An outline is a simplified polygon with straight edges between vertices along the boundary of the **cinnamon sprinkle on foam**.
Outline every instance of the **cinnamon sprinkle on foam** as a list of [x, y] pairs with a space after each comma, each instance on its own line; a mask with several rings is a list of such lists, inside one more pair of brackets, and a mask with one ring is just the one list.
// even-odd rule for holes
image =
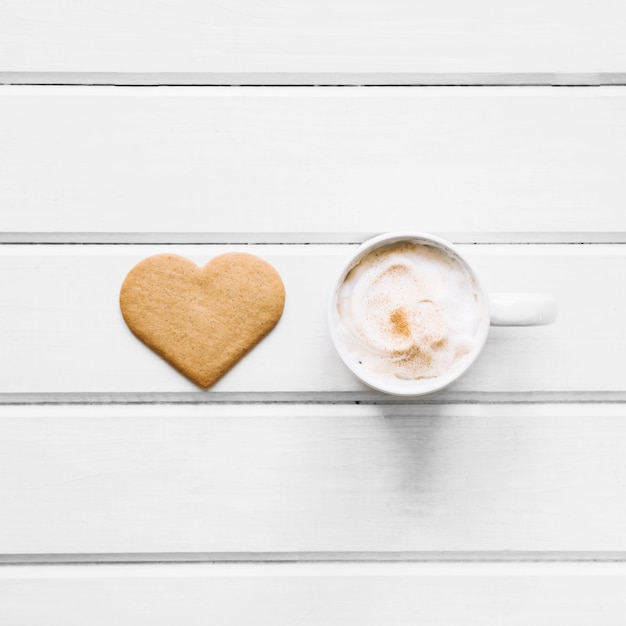
[[411, 336], [411, 331], [406, 311], [401, 307], [400, 307], [393, 310], [390, 315], [390, 320], [392, 327], [394, 333], [405, 337]]

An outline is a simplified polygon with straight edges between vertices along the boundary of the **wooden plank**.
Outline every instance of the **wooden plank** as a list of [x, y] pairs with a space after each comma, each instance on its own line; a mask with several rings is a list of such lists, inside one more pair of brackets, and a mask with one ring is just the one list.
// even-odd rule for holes
[[624, 404], [600, 405], [295, 405], [239, 405], [17, 406], [0, 408], [0, 491], [4, 508], [0, 521], [0, 554], [5, 562], [48, 560], [51, 555], [68, 562], [85, 555], [88, 560], [179, 559], [334, 559], [359, 559], [515, 558], [614, 559], [626, 555], [625, 455], [626, 411]]
[[368, 566], [305, 564], [301, 565], [208, 565], [96, 566], [3, 568], [0, 572], [0, 613], [7, 622], [32, 626], [59, 623], [70, 626], [88, 623], [95, 625], [151, 623], [156, 626], [182, 622], [191, 626], [217, 623], [230, 626], [254, 624], [275, 626], [286, 625], [406, 625], [421, 624], [451, 626], [473, 623], [516, 626], [551, 625], [584, 626], [588, 624], [621, 625], [626, 605], [623, 589], [626, 582], [623, 564], [570, 564], [564, 569], [535, 564], [483, 565], [447, 564], [443, 569], [434, 564], [377, 564]]
[[525, 232], [578, 233], [573, 240], [593, 240], [595, 232], [626, 232], [626, 214], [622, 206], [626, 185], [622, 164], [626, 157], [626, 88], [571, 89], [525, 88], [401, 89], [297, 89], [161, 88], [157, 89], [0, 87], [0, 230], [4, 233], [86, 233], [89, 241], [98, 233], [196, 233], [200, 241], [226, 233], [263, 235], [306, 233], [316, 241], [355, 241], [354, 234], [406, 229], [445, 233]]
[[[31, 394], [86, 394], [89, 400], [106, 401], [110, 394], [134, 394], [125, 399], [167, 399], [162, 394], [182, 392], [187, 400], [206, 401], [221, 396], [246, 399], [248, 394], [271, 394], [287, 400], [290, 394], [321, 394], [326, 401], [336, 397], [331, 394], [352, 393], [354, 399], [372, 397], [339, 360], [329, 338], [326, 317], [327, 297], [342, 263], [354, 246], [330, 245], [183, 246], [29, 246], [7, 245], [0, 247], [0, 342], [3, 358], [0, 364], [0, 393], [4, 401], [12, 400], [15, 393], [30, 401], [39, 399]], [[474, 393], [518, 393], [555, 392], [570, 400], [572, 393], [593, 392], [601, 398], [608, 392], [626, 393], [626, 384], [618, 358], [626, 351], [622, 312], [626, 304], [624, 290], [620, 288], [626, 263], [626, 248], [621, 245], [470, 245], [461, 247], [476, 268], [488, 291], [540, 291], [557, 296], [561, 314], [555, 325], [531, 328], [492, 328], [484, 351], [468, 373], [438, 397], [464, 398]], [[248, 251], [270, 261], [280, 273], [286, 286], [287, 304], [278, 328], [207, 392], [201, 391], [143, 345], [127, 329], [119, 311], [119, 290], [126, 274], [140, 259], [161, 252], [179, 253], [202, 265], [226, 250]]]
[[67, 0], [24, 2], [4, 0], [0, 12], [3, 34], [0, 55], [4, 72], [79, 72], [202, 73], [222, 84], [236, 74], [320, 74], [332, 77], [336, 74], [408, 74], [409, 80], [416, 74], [453, 73], [624, 72], [626, 65], [626, 48], [621, 27], [624, 17], [623, 4], [616, 0], [572, 4], [561, 0], [529, 0], [523, 4], [503, 5], [487, 0], [414, 3], [398, 0], [379, 2], [375, 0], [273, 4], [256, 0], [240, 0], [226, 4], [204, 3], [196, 1], [112, 0], [104, 5], [81, 6]]

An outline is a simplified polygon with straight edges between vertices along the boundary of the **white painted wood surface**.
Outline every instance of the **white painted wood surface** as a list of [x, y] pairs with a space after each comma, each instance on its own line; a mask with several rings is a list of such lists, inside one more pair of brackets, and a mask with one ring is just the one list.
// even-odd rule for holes
[[[336, 392], [355, 392], [361, 398], [366, 389], [346, 368], [335, 353], [328, 334], [326, 316], [327, 298], [345, 258], [354, 246], [338, 245], [161, 246], [105, 245], [61, 246], [5, 245], [0, 247], [0, 342], [4, 359], [0, 361], [0, 394], [96, 394], [138, 394], [189, 393], [188, 399], [209, 400], [218, 392], [241, 394], [276, 393], [279, 399], [298, 399], [298, 393], [318, 393], [318, 400], [329, 401]], [[620, 288], [626, 267], [626, 249], [623, 245], [461, 245], [489, 291], [537, 291], [556, 295], [561, 310], [555, 325], [531, 328], [492, 328], [485, 350], [468, 373], [439, 396], [445, 398], [452, 392], [468, 398], [474, 392], [528, 393], [553, 391], [566, 401], [578, 392], [593, 392], [600, 401], [604, 392], [626, 392], [620, 357], [626, 350], [626, 338], [623, 332], [624, 290]], [[207, 392], [201, 391], [138, 341], [126, 327], [119, 311], [119, 291], [125, 276], [140, 259], [162, 252], [179, 253], [202, 265], [226, 250], [241, 250], [256, 254], [270, 262], [280, 272], [286, 287], [286, 305], [283, 318], [271, 334]]]
[[[226, 4], [141, 0], [84, 5], [64, 0], [7, 1], [0, 5], [0, 83], [83, 83], [81, 88], [0, 86], [0, 623], [193, 623], [357, 624], [618, 624], [624, 620], [624, 564], [590, 562], [626, 559], [626, 386], [622, 372], [625, 250], [626, 86], [585, 89], [523, 88], [105, 88], [93, 83], [160, 84], [623, 84], [626, 73], [623, 2], [573, 3], [554, 0], [501, 5], [490, 0], [411, 3], [404, 0], [276, 3], [240, 0]], [[484, 353], [471, 372], [428, 404], [392, 404], [357, 383], [334, 354], [325, 330], [325, 304], [334, 273], [351, 246], [367, 235], [400, 228], [449, 234], [465, 248], [489, 290], [541, 290], [558, 296], [559, 321], [546, 329], [493, 329]], [[287, 285], [287, 308], [278, 328], [210, 392], [200, 392], [131, 336], [120, 316], [116, 299], [125, 274], [140, 258], [167, 250], [204, 262], [231, 248], [255, 252], [277, 266]], [[540, 560], [544, 563], [334, 563], [158, 565], [155, 561], [234, 561], [241, 560]], [[147, 561], [152, 565], [68, 565], [103, 562]], [[179, 242], [229, 245], [167, 245]]]
[[626, 602], [623, 591], [626, 580], [623, 564], [570, 564], [566, 567], [531, 564], [376, 564], [368, 566], [347, 564], [221, 565], [194, 565], [27, 567], [0, 569], [0, 613], [7, 622], [29, 626], [56, 624], [72, 626], [88, 623], [95, 626], [150, 624], [156, 626], [182, 623], [192, 626], [214, 623], [233, 625], [255, 624], [276, 626], [309, 625], [392, 625], [465, 626], [469, 624], [506, 624], [512, 626], [553, 626], [622, 625]]
[[191, 241], [227, 233], [253, 233], [257, 240], [304, 233], [299, 241], [355, 241], [354, 234], [404, 229], [443, 233], [509, 233], [513, 239], [524, 233], [576, 233], [571, 238], [584, 241], [598, 233], [624, 234], [626, 228], [624, 163], [626, 159], [626, 87], [588, 89], [520, 88], [380, 89], [84, 88], [0, 87], [0, 231], [28, 233], [82, 232], [97, 239], [98, 233], [163, 233], [158, 241], [168, 241], [174, 233], [189, 233]]
[[1, 6], [0, 71], [9, 72], [195, 73], [215, 82], [232, 82], [241, 73], [247, 81], [263, 82], [263, 75], [286, 73], [291, 80], [306, 81], [308, 74], [322, 75], [329, 81], [339, 73], [341, 80], [350, 80], [349, 74], [373, 74], [382, 83], [393, 74], [408, 74], [408, 78], [436, 73], [577, 73], [624, 72], [626, 68], [626, 44], [623, 37], [624, 5], [618, 0], [573, 3], [562, 0], [528, 0], [522, 3], [500, 3], [489, 0], [429, 2], [355, 0], [272, 3], [255, 0], [232, 0], [224, 4], [197, 1], [113, 0], [101, 5], [84, 5], [66, 0], [40, 0], [25, 3], [18, 0], [4, 0]]
[[624, 558], [626, 548], [626, 457], [623, 452], [626, 435], [626, 414], [623, 404], [546, 405], [536, 404], [399, 406], [381, 405], [242, 405], [10, 406], [0, 407], [0, 491], [3, 500], [0, 521], [1, 561], [39, 560], [234, 559], [389, 559], [490, 558], [547, 559]]

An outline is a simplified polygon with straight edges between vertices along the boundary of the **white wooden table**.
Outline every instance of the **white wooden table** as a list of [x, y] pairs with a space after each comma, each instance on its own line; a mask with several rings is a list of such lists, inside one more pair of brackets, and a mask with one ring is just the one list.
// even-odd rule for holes
[[[530, 0], [526, 3], [365, 1], [279, 3], [251, 0], [212, 4], [194, 1], [118, 0], [99, 4], [6, 0], [0, 6], [0, 428], [0, 623], [5, 624], [559, 624], [623, 624], [626, 611], [626, 334], [624, 330], [626, 250], [626, 8], [617, 0], [592, 3]], [[544, 291], [558, 296], [560, 311], [556, 325], [529, 329], [493, 328], [479, 362], [451, 388], [418, 401], [396, 400], [363, 387], [341, 364], [328, 338], [324, 310], [332, 280], [347, 253], [372, 234], [401, 229], [435, 232], [461, 245], [490, 290]], [[225, 250], [246, 250], [270, 261], [282, 275], [287, 293], [286, 309], [277, 329], [208, 392], [200, 391], [136, 340], [123, 323], [117, 302], [121, 282], [136, 262], [154, 253], [175, 252], [202, 264]]]

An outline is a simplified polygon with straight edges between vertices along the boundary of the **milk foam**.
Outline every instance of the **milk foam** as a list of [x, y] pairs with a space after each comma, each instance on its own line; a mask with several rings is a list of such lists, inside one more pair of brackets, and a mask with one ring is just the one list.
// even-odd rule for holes
[[437, 377], [459, 364], [472, 350], [478, 340], [477, 335], [483, 313], [477, 287], [471, 273], [455, 256], [436, 246], [405, 242], [374, 250], [363, 258], [349, 273], [340, 289], [337, 300], [337, 312], [339, 320], [338, 336], [359, 367], [384, 377], [411, 380], [425, 379]]

